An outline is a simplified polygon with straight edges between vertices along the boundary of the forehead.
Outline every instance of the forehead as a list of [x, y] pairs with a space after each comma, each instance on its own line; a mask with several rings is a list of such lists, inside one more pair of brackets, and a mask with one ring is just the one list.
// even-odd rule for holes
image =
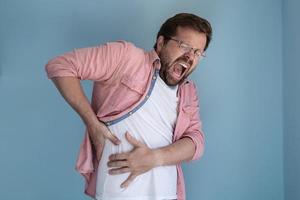
[[202, 51], [205, 47], [206, 41], [206, 35], [203, 33], [201, 33], [191, 28], [187, 27], [182, 27], [178, 26], [176, 30], [176, 34], [175, 37], [180, 40], [187, 44], [188, 44], [194, 48], [201, 49]]

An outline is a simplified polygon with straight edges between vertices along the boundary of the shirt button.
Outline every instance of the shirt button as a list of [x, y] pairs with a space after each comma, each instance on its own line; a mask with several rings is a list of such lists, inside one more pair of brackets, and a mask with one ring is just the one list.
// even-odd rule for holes
[[156, 76], [154, 76], [153, 78], [155, 81], [156, 77]]
[[148, 100], [149, 96], [149, 95], [147, 95], [146, 97]]
[[132, 115], [132, 112], [130, 112], [129, 115]]
[[105, 124], [110, 125], [110, 123], [108, 122]]

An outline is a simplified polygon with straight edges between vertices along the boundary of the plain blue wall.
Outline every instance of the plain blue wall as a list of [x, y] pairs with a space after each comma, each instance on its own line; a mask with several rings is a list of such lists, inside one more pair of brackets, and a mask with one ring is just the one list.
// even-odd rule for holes
[[299, 35], [300, 29], [300, 25], [299, 20], [300, 16], [299, 12], [300, 6], [300, 2], [296, 0], [285, 0], [283, 3], [283, 31], [284, 51], [283, 62], [284, 98], [284, 164], [285, 200], [296, 200], [300, 199], [300, 190], [299, 192], [300, 184], [300, 136], [299, 132], [300, 128], [300, 108], [299, 104], [300, 100], [300, 64], [299, 60], [300, 44], [300, 39]]
[[[28, 1], [2, 0], [0, 4], [0, 124], [1, 139], [0, 144], [0, 199], [29, 199], [60, 200], [71, 199], [75, 200], [88, 199], [83, 193], [84, 179], [73, 170], [84, 131], [84, 127], [78, 116], [63, 100], [45, 74], [44, 65], [52, 57], [75, 48], [85, 47], [119, 39], [123, 39], [133, 42], [138, 46], [150, 50], [154, 44], [156, 34], [161, 24], [169, 17], [179, 12], [191, 12], [207, 18], [211, 22], [214, 29], [213, 41], [208, 51], [208, 56], [194, 73], [192, 77], [198, 86], [201, 103], [201, 113], [206, 139], [206, 151], [204, 157], [199, 161], [184, 165], [188, 200], [269, 200], [283, 200], [283, 162], [282, 59], [282, 2], [278, 0], [251, 1], [241, 0], [197, 0], [167, 0], [163, 1], [155, 0], [150, 1], [132, 0], [89, 1], [77, 0]], [[91, 82], [83, 82], [88, 96], [91, 92]]]

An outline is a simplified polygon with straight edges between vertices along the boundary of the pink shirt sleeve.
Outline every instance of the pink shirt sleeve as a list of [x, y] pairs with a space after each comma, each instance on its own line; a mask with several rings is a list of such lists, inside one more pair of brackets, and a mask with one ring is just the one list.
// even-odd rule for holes
[[182, 136], [183, 137], [187, 137], [191, 139], [194, 142], [195, 146], [195, 152], [192, 159], [190, 161], [199, 159], [202, 156], [204, 152], [204, 135], [202, 129], [202, 123], [200, 118], [199, 109], [199, 99], [196, 91], [196, 87], [194, 83], [193, 84], [192, 95], [191, 106], [190, 104], [188, 113], [189, 112], [191, 117], [190, 121], [190, 125], [187, 130], [186, 130]]
[[94, 47], [84, 48], [74, 50], [58, 56], [52, 59], [47, 63], [45, 67], [48, 77], [48, 78], [59, 77], [65, 77], [67, 76], [76, 77], [82, 80], [87, 80], [100, 81], [105, 80], [109, 78], [115, 73], [123, 59], [125, 59], [127, 54], [130, 43], [123, 41], [117, 41], [108, 43]]

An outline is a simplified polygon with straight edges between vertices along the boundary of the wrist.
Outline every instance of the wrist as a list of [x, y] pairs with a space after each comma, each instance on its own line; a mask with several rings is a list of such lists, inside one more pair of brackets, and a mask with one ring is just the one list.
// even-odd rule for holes
[[154, 163], [155, 167], [162, 166], [164, 165], [164, 162], [162, 149], [158, 148], [160, 149], [154, 149], [153, 151]]
[[96, 127], [99, 123], [99, 122], [98, 118], [94, 115], [90, 115], [90, 116], [83, 118], [83, 120], [84, 122], [87, 127]]
[[86, 123], [88, 133], [90, 137], [91, 141], [94, 146], [103, 145], [103, 135], [101, 134], [102, 132], [102, 125], [103, 125], [100, 121], [96, 120], [98, 121], [90, 121], [87, 125]]

